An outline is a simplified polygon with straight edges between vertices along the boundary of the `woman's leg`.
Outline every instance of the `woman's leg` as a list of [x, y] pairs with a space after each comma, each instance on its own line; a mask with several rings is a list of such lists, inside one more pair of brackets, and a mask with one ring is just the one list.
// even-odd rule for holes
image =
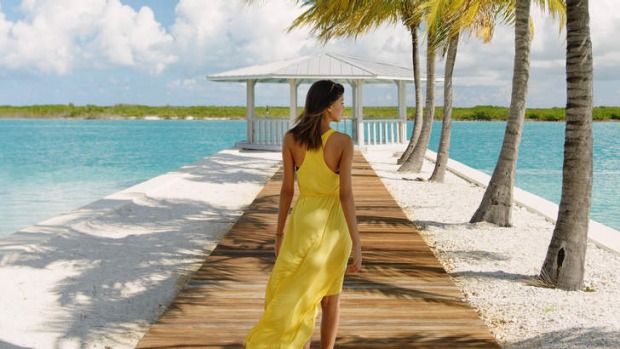
[[325, 296], [321, 302], [322, 311], [321, 334], [321, 349], [331, 349], [334, 347], [339, 323], [339, 298], [340, 294], [335, 294], [337, 295]]

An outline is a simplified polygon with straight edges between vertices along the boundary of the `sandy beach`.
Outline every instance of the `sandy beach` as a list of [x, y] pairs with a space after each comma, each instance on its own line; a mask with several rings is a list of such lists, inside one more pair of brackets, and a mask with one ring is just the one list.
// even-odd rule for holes
[[[41, 223], [0, 241], [0, 277], [3, 281], [0, 297], [0, 348], [133, 348], [148, 328], [158, 317], [279, 166], [280, 153], [226, 150], [198, 162], [112, 195], [77, 210]], [[421, 174], [397, 174], [396, 153], [401, 147], [366, 150], [365, 155], [396, 200], [414, 223], [471, 304], [504, 348], [620, 348], [620, 255], [589, 243], [585, 279], [589, 291], [569, 292], [531, 286], [542, 264], [553, 228], [549, 220], [520, 206], [515, 207], [513, 228], [499, 228], [492, 225], [467, 223], [480, 201], [484, 189], [448, 172], [444, 185], [414, 179], [431, 177], [432, 163], [427, 161]]]
[[396, 148], [366, 152], [365, 155], [390, 192], [417, 227], [433, 251], [502, 346], [506, 348], [620, 348], [620, 255], [600, 248], [590, 242], [587, 249], [585, 284], [592, 292], [581, 291], [573, 292], [531, 286], [540, 271], [554, 227], [547, 219], [517, 205], [513, 211], [513, 228], [502, 228], [486, 223], [469, 224], [468, 222], [482, 199], [484, 189], [447, 172], [445, 184], [414, 180], [418, 178], [428, 179], [433, 171], [433, 163], [426, 161], [420, 174], [402, 174], [396, 172]]
[[0, 240], [0, 349], [30, 348], [43, 349], [74, 348], [134, 348], [151, 323], [157, 320], [187, 281], [255, 197], [279, 166], [280, 153], [242, 152], [236, 150], [225, 150], [200, 161], [134, 186], [71, 212], [51, 219]]

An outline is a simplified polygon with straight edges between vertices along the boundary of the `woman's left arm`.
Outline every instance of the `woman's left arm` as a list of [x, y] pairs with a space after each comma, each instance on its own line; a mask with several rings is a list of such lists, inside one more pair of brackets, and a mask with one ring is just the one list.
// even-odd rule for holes
[[292, 201], [294, 194], [294, 161], [291, 148], [291, 142], [294, 142], [292, 134], [287, 133], [284, 138], [282, 150], [283, 166], [283, 180], [280, 192], [280, 197], [276, 233], [275, 253], [277, 258], [279, 253], [283, 237], [286, 220]]

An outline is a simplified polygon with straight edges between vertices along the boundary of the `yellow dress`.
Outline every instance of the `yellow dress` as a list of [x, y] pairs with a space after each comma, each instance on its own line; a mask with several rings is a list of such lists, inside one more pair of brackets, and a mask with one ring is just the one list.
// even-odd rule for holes
[[[339, 198], [339, 175], [331, 170], [326, 164], [323, 157], [323, 147], [318, 150], [307, 151], [303, 163], [297, 172], [298, 185], [300, 194], [294, 205], [283, 240], [280, 252], [272, 271], [266, 290], [264, 313], [257, 324], [249, 333], [244, 344], [249, 349], [300, 349], [312, 336], [321, 300], [324, 296], [337, 294], [341, 292], [348, 259], [351, 251], [351, 240]], [[335, 130], [331, 129], [322, 135], [323, 146]]]

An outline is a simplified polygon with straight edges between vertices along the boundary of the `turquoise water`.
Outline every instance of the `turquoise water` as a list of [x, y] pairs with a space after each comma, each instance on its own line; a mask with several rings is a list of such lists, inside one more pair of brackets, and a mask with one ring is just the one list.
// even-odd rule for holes
[[[93, 120], [0, 120], [0, 237], [54, 216], [69, 211], [123, 189], [225, 149], [233, 147], [235, 142], [245, 139], [245, 121], [115, 121]], [[558, 203], [560, 196], [564, 123], [531, 122], [525, 124], [517, 173], [517, 186]], [[594, 123], [595, 144], [594, 149], [595, 173], [594, 178], [592, 219], [620, 230], [620, 218], [614, 214], [620, 209], [620, 189], [616, 184], [620, 179], [620, 123]], [[454, 122], [450, 157], [491, 175], [498, 156], [506, 123], [498, 122]], [[430, 148], [436, 151], [441, 124], [435, 123]]]
[[[561, 188], [565, 123], [553, 122], [526, 122], [524, 126], [517, 167], [516, 186], [540, 196], [552, 202], [559, 203], [561, 195]], [[620, 180], [620, 123], [612, 122], [593, 123], [594, 145], [593, 149], [594, 167], [591, 219], [620, 231], [620, 217], [616, 214], [620, 209], [620, 188], [617, 184]], [[490, 175], [493, 171], [499, 155], [506, 125], [506, 122], [457, 122], [453, 125], [450, 153], [451, 158]], [[441, 125], [437, 122], [433, 126], [434, 130], [428, 147], [437, 152]]]
[[113, 193], [225, 149], [233, 147], [235, 142], [245, 138], [245, 121], [166, 121], [70, 120], [0, 120], [0, 236], [4, 236], [23, 228], [79, 207]]

